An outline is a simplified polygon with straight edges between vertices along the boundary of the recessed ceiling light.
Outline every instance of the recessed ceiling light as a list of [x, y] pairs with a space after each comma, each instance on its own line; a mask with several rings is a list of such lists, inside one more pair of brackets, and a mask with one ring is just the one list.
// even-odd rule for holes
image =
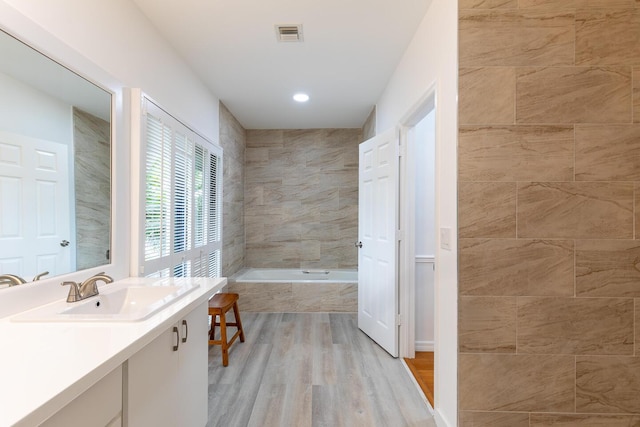
[[296, 93], [293, 97], [294, 100], [298, 102], [307, 102], [309, 99], [309, 95], [308, 95], [304, 93]]

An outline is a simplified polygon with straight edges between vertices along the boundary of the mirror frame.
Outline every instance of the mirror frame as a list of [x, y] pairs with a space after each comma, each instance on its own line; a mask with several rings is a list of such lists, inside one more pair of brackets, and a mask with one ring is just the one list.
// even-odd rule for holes
[[[61, 286], [46, 286], [52, 283], [57, 284], [67, 280], [80, 281], [96, 273], [103, 271], [117, 279], [129, 276], [130, 221], [129, 216], [131, 211], [130, 190], [128, 186], [130, 179], [130, 157], [125, 130], [128, 126], [124, 119], [124, 85], [98, 65], [15, 9], [0, 1], [0, 29], [92, 83], [111, 94], [111, 196], [110, 263], [95, 267], [49, 278], [45, 277], [38, 282], [29, 282], [23, 285], [15, 286], [2, 290], [4, 296], [8, 292], [23, 292], [39, 290], [35, 300], [40, 300], [52, 295], [58, 296], [66, 292]], [[0, 301], [0, 314], [3, 307]]]

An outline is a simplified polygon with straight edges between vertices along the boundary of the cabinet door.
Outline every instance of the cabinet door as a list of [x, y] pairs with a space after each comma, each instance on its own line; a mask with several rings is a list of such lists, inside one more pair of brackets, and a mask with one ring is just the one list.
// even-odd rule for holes
[[150, 426], [159, 427], [173, 427], [181, 425], [178, 421], [178, 412], [177, 391], [180, 386], [178, 368], [178, 351], [172, 351], [178, 338], [172, 327], [133, 356], [128, 361], [127, 385], [128, 393], [126, 414], [129, 427], [146, 427]]
[[[186, 324], [180, 322], [180, 330], [181, 338], [179, 354], [180, 387], [182, 391], [180, 395], [180, 426], [206, 426], [208, 415], [208, 304], [204, 303], [189, 314], [184, 320]], [[186, 342], [182, 342], [182, 338], [186, 338]]]

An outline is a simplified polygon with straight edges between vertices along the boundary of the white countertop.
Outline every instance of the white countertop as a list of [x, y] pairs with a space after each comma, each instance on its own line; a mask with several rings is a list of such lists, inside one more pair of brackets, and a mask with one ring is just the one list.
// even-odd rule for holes
[[[160, 279], [128, 278], [112, 284], [141, 285], [162, 282], [169, 284], [199, 284], [198, 288], [145, 320], [136, 322], [65, 322], [45, 323], [12, 321], [11, 316], [0, 319], [0, 426], [33, 426], [43, 422], [141, 349], [182, 317], [207, 300], [226, 284], [226, 278], [174, 278]], [[103, 290], [111, 284], [106, 284], [98, 287]]]

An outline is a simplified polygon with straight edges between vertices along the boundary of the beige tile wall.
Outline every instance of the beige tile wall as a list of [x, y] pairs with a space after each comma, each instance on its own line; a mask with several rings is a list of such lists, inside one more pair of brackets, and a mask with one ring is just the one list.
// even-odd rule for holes
[[220, 104], [219, 122], [220, 130], [220, 143], [224, 152], [223, 171], [223, 238], [222, 275], [226, 277], [232, 275], [244, 266], [245, 250], [244, 201], [244, 163], [246, 139], [246, 131], [237, 120], [221, 102]]
[[296, 268], [355, 268], [357, 264], [357, 251], [353, 244], [357, 240], [358, 204], [358, 145], [362, 140], [362, 129], [307, 129], [303, 130], [248, 130], [245, 161], [245, 225], [246, 249], [245, 266], [252, 267]]
[[640, 424], [640, 212], [640, 0], [459, 0], [459, 293], [459, 406], [461, 426], [627, 426]]

